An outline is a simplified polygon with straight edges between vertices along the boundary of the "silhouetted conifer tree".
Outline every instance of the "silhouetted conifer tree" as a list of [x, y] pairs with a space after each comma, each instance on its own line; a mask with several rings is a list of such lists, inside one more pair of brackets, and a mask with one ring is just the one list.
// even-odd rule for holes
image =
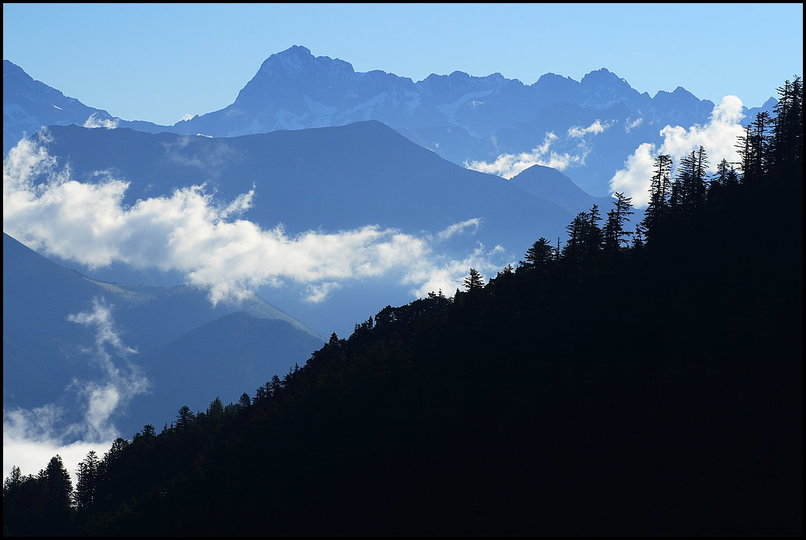
[[97, 487], [100, 461], [95, 451], [91, 450], [87, 454], [86, 458], [79, 463], [77, 474], [77, 482], [75, 494], [75, 499], [76, 505], [79, 510], [88, 509], [94, 507], [95, 493]]
[[744, 182], [753, 182], [768, 172], [770, 159], [769, 146], [771, 137], [769, 133], [771, 125], [769, 113], [762, 111], [757, 114], [755, 120], [746, 127], [745, 134], [739, 137], [739, 144], [736, 145], [741, 159], [740, 165]]
[[708, 198], [711, 199], [719, 197], [719, 193], [725, 190], [733, 190], [739, 183], [738, 175], [732, 164], [723, 158], [717, 165], [717, 172], [710, 180], [708, 187]]
[[525, 261], [520, 261], [520, 264], [528, 268], [541, 269], [545, 269], [555, 258], [554, 250], [548, 239], [541, 237], [525, 252]]
[[676, 180], [673, 189], [673, 206], [677, 214], [689, 217], [701, 207], [705, 200], [706, 188], [707, 154], [701, 145], [699, 149], [682, 158], [677, 170]]
[[792, 164], [802, 162], [803, 136], [803, 87], [801, 78], [797, 75], [792, 82], [787, 80], [782, 87], [778, 88], [779, 99], [774, 109], [775, 116], [772, 120], [773, 128], [770, 143], [770, 169], [775, 172], [785, 173]]
[[180, 430], [185, 430], [189, 428], [192, 424], [195, 419], [195, 415], [190, 408], [186, 404], [179, 409], [177, 416], [176, 428]]
[[206, 412], [207, 416], [210, 420], [216, 421], [220, 421], [224, 414], [224, 407], [220, 397], [217, 396], [211, 403]]
[[464, 280], [464, 285], [468, 292], [473, 292], [482, 289], [484, 285], [483, 279], [478, 271], [471, 267], [469, 270], [469, 274]]
[[651, 241], [657, 231], [668, 217], [672, 185], [671, 176], [672, 159], [669, 155], [661, 154], [656, 157], [654, 163], [654, 173], [651, 179], [650, 186], [650, 196], [647, 208], [646, 208], [642, 225], [646, 238]]
[[45, 470], [45, 500], [44, 504], [45, 514], [45, 535], [62, 535], [67, 531], [71, 520], [73, 492], [72, 483], [68, 472], [64, 466], [61, 458], [58, 454], [50, 460]]
[[608, 211], [606, 222], [602, 232], [604, 251], [611, 254], [618, 251], [623, 247], [627, 247], [628, 243], [626, 237], [632, 235], [632, 232], [626, 231], [624, 225], [629, 219], [629, 215], [633, 214], [631, 201], [631, 197], [626, 197], [623, 193], [615, 192], [614, 195], [616, 199], [614, 203], [614, 208]]

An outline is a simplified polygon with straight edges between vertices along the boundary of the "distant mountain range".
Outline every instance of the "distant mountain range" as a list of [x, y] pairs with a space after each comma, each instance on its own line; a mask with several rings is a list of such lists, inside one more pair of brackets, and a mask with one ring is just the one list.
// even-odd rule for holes
[[[102, 170], [131, 182], [123, 204], [131, 204], [139, 199], [170, 195], [176, 188], [205, 182], [207, 191], [227, 202], [255, 187], [254, 205], [241, 216], [268, 229], [281, 223], [288, 235], [313, 230], [331, 231], [348, 230], [373, 224], [419, 236], [437, 233], [457, 223], [479, 218], [479, 229], [440, 242], [440, 253], [464, 259], [480, 242], [489, 249], [500, 244], [516, 259], [541, 235], [553, 238], [565, 235], [565, 228], [576, 212], [589, 208], [594, 198], [586, 195], [566, 177], [546, 167], [528, 173], [529, 179], [509, 181], [460, 167], [415, 144], [378, 121], [366, 121], [339, 127], [284, 131], [228, 138], [185, 136], [170, 133], [150, 134], [123, 128], [111, 130], [52, 125], [46, 134], [32, 138], [63, 166], [69, 164], [73, 177], [84, 182], [99, 182], [95, 171]], [[410, 300], [410, 287], [396, 286], [396, 292], [380, 289], [371, 298], [354, 295], [337, 305], [314, 309], [298, 296], [279, 301], [280, 290], [265, 291], [271, 299], [325, 335], [337, 327], [340, 333], [392, 301], [404, 302]], [[151, 281], [152, 275], [139, 277], [116, 266], [91, 271], [95, 279], [168, 285], [178, 281]], [[544, 175], [550, 184], [544, 189], [539, 186]], [[565, 191], [555, 185], [566, 183]]]
[[32, 139], [58, 160], [60, 167], [69, 164], [75, 178], [84, 182], [98, 182], [96, 171], [106, 171], [131, 183], [123, 203], [130, 204], [141, 198], [170, 195], [176, 188], [203, 183], [222, 200], [230, 200], [254, 187], [256, 191], [253, 206], [242, 216], [267, 228], [281, 223], [290, 234], [319, 229], [334, 231], [375, 224], [414, 233], [436, 231], [471, 218], [482, 218], [483, 224], [474, 238], [488, 244], [503, 243], [518, 251], [527, 247], [536, 231], [557, 235], [580, 208], [566, 208], [535, 192], [522, 191], [516, 182], [462, 168], [417, 145], [378, 121], [365, 121], [339, 127], [283, 131], [228, 138], [177, 135], [172, 133], [150, 134], [127, 129], [89, 129], [76, 126], [52, 126], [46, 134]]
[[[651, 97], [604, 68], [590, 73], [580, 81], [548, 73], [529, 86], [499, 74], [475, 78], [461, 72], [431, 76], [419, 82], [380, 71], [357, 74], [349, 63], [296, 46], [268, 58], [230, 106], [169, 126], [120, 119], [104, 110], [92, 108], [27, 75], [20, 67], [4, 59], [4, 153], [24, 135], [30, 136], [81, 181], [97, 183], [100, 169], [131, 182], [124, 203], [171, 193], [174, 189], [204, 182], [215, 197], [229, 200], [255, 187], [254, 205], [242, 216], [267, 228], [281, 223], [290, 234], [311, 230], [337, 231], [374, 224], [412, 234], [431, 234], [470, 218], [480, 218], [478, 230], [440, 245], [445, 254], [461, 256], [480, 242], [489, 248], [501, 243], [512, 258], [518, 258], [538, 236], [561, 237], [574, 214], [598, 203], [607, 212], [607, 180], [641, 142], [658, 142], [658, 130], [667, 124], [688, 126], [706, 121], [714, 105], [680, 88]], [[72, 379], [96, 376], [80, 349], [93, 342], [93, 332], [66, 319], [67, 315], [90, 309], [93, 297], [107, 298], [125, 341], [138, 349], [137, 361], [155, 381], [154, 394], [120, 419], [125, 430], [137, 429], [146, 409], [170, 413], [183, 403], [202, 409], [217, 392], [250, 389], [305, 358], [322, 341], [315, 331], [256, 297], [240, 307], [210, 306], [204, 292], [186, 286], [172, 287], [178, 276], [162, 277], [120, 265], [88, 271], [65, 261], [47, 261], [4, 233], [4, 405], [33, 408], [60, 394]], [[408, 287], [373, 281], [329, 301], [326, 309], [277, 290], [271, 301], [304, 320], [321, 334], [337, 327], [340, 333], [387, 304], [409, 301]], [[469, 161], [491, 161], [501, 154], [531, 151], [548, 140], [555, 154], [581, 158], [562, 172], [538, 164], [507, 180], [464, 168]], [[228, 353], [239, 365], [222, 364]]]
[[[550, 150], [572, 161], [567, 172], [581, 188], [595, 195], [606, 195], [609, 179], [639, 143], [659, 141], [658, 131], [667, 124], [687, 126], [706, 122], [715, 104], [697, 98], [680, 86], [672, 92], [660, 91], [654, 96], [636, 91], [623, 79], [605, 69], [595, 70], [578, 81], [549, 72], [530, 85], [495, 74], [478, 78], [458, 71], [448, 75], [433, 75], [419, 82], [382, 71], [356, 72], [348, 61], [313, 55], [306, 47], [294, 46], [267, 59], [230, 106], [169, 126], [119, 120], [105, 111], [89, 108], [32, 79], [10, 61], [4, 61], [4, 151], [14, 144], [23, 131], [31, 134], [41, 125], [85, 124], [91, 116], [90, 125], [126, 127], [153, 133], [168, 131], [180, 134], [225, 137], [318, 127], [340, 126], [359, 121], [376, 120], [387, 124], [414, 142], [460, 165], [475, 161], [491, 162], [501, 154], [529, 152], [543, 144], [547, 133], [556, 134]], [[770, 109], [776, 101], [771, 98], [761, 108]]]
[[87, 106], [77, 99], [65, 96], [62, 92], [30, 77], [23, 69], [8, 60], [3, 60], [3, 152], [14, 146], [23, 135], [32, 136], [41, 126], [59, 125], [116, 126], [128, 127], [149, 131], [159, 131], [160, 126], [149, 122], [136, 121], [130, 122], [114, 117], [106, 111]]
[[225, 402], [236, 401], [242, 392], [254, 390], [276, 374], [283, 375], [296, 363], [304, 364], [311, 352], [323, 345], [322, 339], [305, 325], [254, 295], [239, 305], [211, 305], [204, 291], [185, 286], [165, 288], [130, 285], [97, 281], [48, 260], [4, 233], [3, 241], [3, 398], [5, 411], [17, 407], [29, 409], [52, 403], [66, 405], [64, 422], [76, 422], [85, 408], [66, 399], [67, 386], [94, 381], [103, 381], [105, 376], [90, 352], [97, 337], [94, 329], [68, 320], [69, 315], [92, 310], [94, 299], [100, 299], [110, 307], [115, 328], [124, 343], [138, 351], [129, 360], [140, 367], [152, 387], [149, 393], [135, 396], [127, 410], [117, 412], [112, 419], [125, 436], [130, 436], [146, 422], [171, 421], [179, 407], [186, 404], [195, 410], [204, 409], [217, 394]]

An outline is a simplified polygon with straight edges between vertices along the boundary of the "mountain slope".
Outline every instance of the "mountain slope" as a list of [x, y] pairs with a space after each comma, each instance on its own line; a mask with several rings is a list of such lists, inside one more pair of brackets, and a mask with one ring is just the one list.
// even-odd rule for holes
[[[21, 407], [29, 409], [52, 402], [67, 407], [64, 422], [78, 421], [83, 411], [82, 396], [73, 396], [67, 388], [73, 380], [100, 381], [105, 375], [85, 349], [92, 348], [97, 338], [94, 329], [68, 320], [69, 315], [93, 310], [93, 299], [100, 299], [110, 308], [115, 330], [126, 345], [139, 351], [128, 359], [141, 368], [153, 387], [150, 395], [136, 397], [126, 414], [116, 416], [117, 426], [127, 432], [139, 428], [147, 421], [152, 403], [167, 403], [171, 396], [166, 393], [173, 382], [163, 379], [180, 375], [165, 368], [165, 358], [158, 353], [171, 343], [184, 343], [171, 349], [171, 363], [202, 371], [219, 370], [216, 380], [222, 388], [258, 386], [273, 374], [286, 372], [295, 362], [304, 362], [310, 351], [323, 342], [311, 329], [253, 295], [240, 305], [211, 305], [204, 291], [185, 286], [166, 288], [137, 286], [99, 282], [64, 268], [41, 256], [4, 233], [3, 244], [3, 287], [4, 407], [9, 408]], [[219, 325], [240, 335], [238, 347], [245, 364], [235, 363], [219, 367], [208, 365], [222, 358], [211, 354], [215, 347], [204, 347], [208, 354], [198, 354], [197, 340], [220, 334]], [[206, 387], [191, 387], [182, 395], [185, 402], [199, 408], [210, 400]], [[272, 328], [272, 340], [265, 341], [265, 328]], [[209, 333], [197, 331], [202, 327], [209, 328]]]
[[[651, 227], [645, 245], [608, 252], [603, 246], [580, 257], [570, 250], [540, 266], [524, 266], [452, 298], [434, 295], [400, 307], [385, 307], [346, 339], [331, 338], [303, 367], [265, 385], [250, 399], [228, 407], [215, 402], [197, 415], [184, 410], [169, 429], [118, 440], [99, 469], [104, 472], [87, 488], [95, 499], [76, 511], [71, 531], [97, 535], [340, 536], [797, 536], [803, 533], [803, 161], [773, 174], [711, 188], [697, 210], [687, 211], [688, 198]], [[37, 509], [35, 477], [9, 483], [9, 530], [32, 532], [48, 520], [31, 521]], [[641, 291], [638, 307], [624, 292]], [[747, 248], [764, 244], [762, 256]]]
[[552, 201], [575, 214], [581, 211], [588, 210], [594, 203], [603, 209], [609, 209], [612, 203], [612, 197], [595, 197], [590, 195], [577, 186], [571, 179], [555, 169], [539, 165], [534, 165], [510, 179], [513, 184], [528, 192]]
[[294, 363], [301, 364], [322, 344], [321, 339], [296, 328], [290, 328], [287, 322], [278, 319], [258, 318], [244, 312], [234, 312], [198, 327], [144, 356], [141, 360], [143, 365], [149, 366], [149, 374], [153, 381], [153, 393], [138, 409], [138, 428], [147, 423], [160, 427], [175, 420], [177, 410], [185, 404], [195, 411], [202, 410], [218, 395], [224, 403], [236, 402], [244, 391], [251, 393], [275, 375], [283, 375], [291, 369]]
[[477, 238], [485, 243], [500, 242], [517, 253], [526, 247], [535, 229], [559, 234], [571, 216], [568, 211], [539, 196], [527, 195], [500, 178], [464, 169], [413, 143], [380, 122], [368, 121], [340, 127], [285, 131], [230, 138], [211, 138], [163, 133], [154, 135], [128, 130], [91, 130], [75, 126], [53, 127], [48, 138], [37, 141], [63, 164], [69, 163], [79, 180], [97, 181], [92, 172], [105, 169], [132, 182], [125, 201], [132, 204], [136, 199], [170, 194], [176, 188], [204, 182], [223, 200], [231, 200], [255, 186], [254, 205], [243, 216], [269, 228], [281, 222], [291, 234], [320, 228], [331, 231], [377, 224], [413, 233], [424, 231], [433, 233], [458, 222], [478, 217], [484, 220]]
[[[69, 164], [74, 178], [92, 184], [105, 178], [92, 173], [106, 170], [114, 177], [131, 182], [123, 202], [129, 206], [142, 199], [171, 195], [177, 188], [203, 184], [216, 201], [229, 202], [254, 188], [251, 207], [238, 216], [269, 230], [281, 223], [289, 239], [308, 231], [335, 233], [374, 225], [428, 240], [437, 255], [463, 261], [483, 244], [485, 252], [502, 245], [501, 265], [522, 255], [529, 246], [536, 230], [555, 238], [561, 235], [574, 214], [544, 198], [527, 193], [501, 178], [462, 168], [415, 144], [380, 122], [369, 121], [331, 128], [321, 128], [224, 138], [143, 133], [127, 129], [102, 130], [68, 126], [52, 126], [47, 137], [34, 138], [62, 167]], [[360, 320], [394, 299], [398, 303], [410, 299], [412, 287], [389, 274], [360, 284], [374, 289], [371, 296], [348, 292], [349, 281], [323, 305], [307, 303], [305, 294], [296, 289], [282, 300], [283, 290], [263, 288], [259, 292], [282, 309], [304, 319], [322, 335], [350, 330], [338, 325], [345, 313]], [[109, 282], [130, 279], [114, 268], [93, 270], [92, 276]], [[478, 218], [478, 225], [445, 239], [437, 235], [451, 226]]]
[[126, 122], [110, 115], [107, 111], [86, 106], [77, 99], [65, 96], [62, 92], [30, 77], [23, 69], [8, 60], [3, 60], [3, 152], [14, 146], [23, 135], [31, 136], [43, 126], [77, 124], [75, 125], [116, 126], [124, 126], [154, 132], [169, 128], [146, 122]]

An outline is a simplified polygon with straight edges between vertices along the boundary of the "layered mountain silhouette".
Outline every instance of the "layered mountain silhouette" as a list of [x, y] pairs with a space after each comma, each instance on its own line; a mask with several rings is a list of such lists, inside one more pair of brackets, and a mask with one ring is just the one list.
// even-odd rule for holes
[[128, 129], [102, 130], [75, 126], [51, 127], [47, 136], [34, 137], [61, 166], [69, 164], [75, 178], [85, 182], [99, 182], [96, 171], [107, 171], [113, 176], [131, 182], [124, 203], [133, 203], [138, 199], [171, 194], [177, 188], [205, 183], [207, 190], [226, 202], [255, 187], [253, 206], [242, 216], [268, 228], [281, 223], [290, 234], [319, 229], [334, 231], [376, 224], [412, 233], [435, 232], [470, 218], [481, 218], [483, 223], [475, 238], [488, 244], [502, 243], [519, 252], [527, 247], [536, 230], [558, 235], [573, 214], [540, 195], [526, 194], [501, 178], [462, 168], [415, 144], [378, 121], [366, 121], [340, 127], [285, 131], [229, 138], [212, 138], [165, 133], [149, 134]]
[[[202, 133], [213, 136], [231, 136], [288, 129], [342, 125], [361, 120], [378, 120], [396, 129], [413, 141], [458, 164], [475, 161], [491, 161], [501, 154], [527, 152], [540, 145], [548, 132], [559, 136], [553, 149], [560, 154], [567, 153], [586, 161], [574, 168], [573, 177], [585, 190], [604, 196], [610, 176], [640, 142], [657, 142], [659, 129], [669, 123], [687, 126], [706, 122], [714, 104], [697, 98], [682, 88], [653, 97], [632, 89], [628, 83], [606, 69], [591, 72], [580, 81], [547, 73], [530, 86], [495, 73], [485, 77], [476, 77], [457, 71], [449, 75], [432, 75], [419, 82], [382, 71], [356, 72], [348, 62], [324, 56], [315, 56], [305, 47], [295, 46], [269, 57], [228, 107], [173, 125], [172, 130], [187, 134]], [[587, 127], [597, 121], [606, 126], [608, 136], [568, 137], [568, 130]]]
[[[91, 115], [102, 126], [104, 122], [152, 133], [167, 131], [182, 134], [227, 137], [287, 130], [339, 126], [359, 121], [376, 120], [387, 124], [414, 142], [459, 165], [480, 161], [491, 162], [500, 154], [530, 152], [541, 145], [549, 132], [557, 136], [550, 149], [570, 160], [568, 173], [583, 189], [595, 195], [606, 196], [611, 175], [622, 166], [626, 157], [642, 142], [659, 143], [658, 131], [667, 124], [687, 126], [707, 121], [714, 103], [699, 99], [681, 87], [671, 92], [660, 91], [654, 96], [636, 91], [623, 79], [604, 68], [589, 73], [580, 81], [550, 73], [541, 76], [531, 85], [495, 74], [480, 78], [457, 71], [447, 75], [432, 75], [419, 82], [382, 71], [356, 72], [350, 63], [325, 56], [316, 56], [300, 45], [270, 56], [229, 106], [165, 127], [148, 122], [129, 122], [110, 116], [108, 112], [90, 108], [29, 77], [10, 61], [4, 61], [4, 111], [9, 111], [4, 130], [4, 151], [14, 144], [23, 131], [30, 134], [41, 125], [85, 124]], [[746, 110], [750, 120], [757, 110], [770, 110], [776, 101], [772, 98], [759, 109]], [[54, 106], [65, 109], [64, 100], [74, 101], [75, 112], [68, 115]], [[597, 122], [604, 130], [584, 131]]]
[[540, 165], [533, 165], [512, 178], [510, 182], [522, 189], [532, 194], [549, 200], [574, 213], [588, 209], [594, 204], [606, 209], [612, 204], [613, 199], [609, 197], [595, 197], [585, 192], [568, 177], [555, 169]]
[[25, 135], [32, 135], [43, 126], [75, 124], [102, 127], [124, 126], [147, 131], [158, 131], [166, 129], [149, 122], [137, 121], [131, 122], [122, 120], [113, 116], [106, 111], [87, 106], [77, 99], [65, 96], [62, 92], [30, 77], [23, 69], [10, 61], [3, 60], [3, 153], [13, 146]]
[[[254, 188], [253, 205], [240, 217], [254, 222], [267, 230], [281, 224], [289, 236], [309, 231], [333, 232], [375, 225], [421, 237], [432, 236], [458, 223], [479, 218], [479, 227], [440, 242], [439, 254], [465, 259], [480, 243], [489, 249], [501, 244], [512, 260], [522, 256], [538, 233], [554, 238], [565, 234], [565, 227], [576, 212], [589, 208], [588, 200], [554, 202], [542, 196], [522, 190], [513, 183], [499, 177], [465, 169], [409, 141], [394, 130], [375, 120], [338, 127], [276, 132], [228, 138], [213, 138], [165, 133], [149, 134], [127, 129], [89, 129], [76, 126], [51, 126], [47, 135], [34, 138], [63, 166], [68, 164], [76, 180], [95, 183], [104, 178], [93, 173], [100, 170], [131, 182], [123, 204], [131, 204], [139, 199], [169, 195], [177, 188], [205, 183], [205, 189], [221, 201], [229, 201]], [[280, 306], [305, 319], [324, 336], [332, 331], [333, 314], [340, 312], [360, 320], [388, 303], [389, 290], [379, 287], [374, 298], [354, 294], [328, 316], [303, 304], [299, 295]], [[91, 274], [99, 280], [124, 281], [117, 268], [95, 271]], [[402, 287], [392, 298], [400, 302], [410, 300], [409, 286]], [[271, 302], [279, 302], [272, 292]]]
[[[243, 388], [257, 388], [273, 375], [285, 373], [296, 363], [304, 363], [311, 351], [322, 345], [321, 337], [303, 324], [254, 295], [238, 305], [211, 305], [204, 291], [185, 286], [163, 288], [100, 282], [65, 268], [40, 255], [4, 233], [3, 238], [3, 390], [5, 410], [19, 407], [30, 409], [52, 403], [65, 407], [64, 423], [77, 421], [84, 412], [84, 404], [75, 404], [72, 399], [84, 400], [84, 396], [65, 397], [83, 384], [106, 381], [94, 350], [97, 329], [68, 320], [68, 315], [92, 311], [96, 299], [110, 309], [116, 333], [127, 346], [138, 350], [126, 360], [140, 367], [151, 388], [147, 394], [136, 396], [126, 410], [118, 411], [112, 419], [123, 433], [133, 432], [147, 422], [171, 421], [176, 410], [184, 404], [201, 409], [218, 393], [225, 400], [236, 401]], [[126, 362], [115, 358], [119, 366]]]

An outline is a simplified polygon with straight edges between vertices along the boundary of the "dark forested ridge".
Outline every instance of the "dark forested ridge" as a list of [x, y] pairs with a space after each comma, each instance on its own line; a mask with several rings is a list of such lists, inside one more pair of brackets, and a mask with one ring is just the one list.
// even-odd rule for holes
[[641, 223], [632, 228], [630, 199], [619, 196], [611, 209], [592, 208], [575, 216], [565, 244], [539, 238], [516, 269], [506, 268], [487, 283], [472, 270], [464, 291], [448, 297], [438, 293], [397, 308], [387, 307], [361, 324], [347, 340], [335, 336], [303, 366], [226, 406], [216, 399], [203, 413], [181, 408], [173, 425], [157, 430], [148, 425], [130, 440], [119, 439], [102, 459], [92, 454], [82, 464], [71, 504], [71, 487], [58, 456], [37, 476], [12, 475], [3, 483], [5, 534], [178, 535], [797, 535], [803, 534], [802, 344], [803, 259], [802, 86], [799, 77], [779, 90], [782, 97], [774, 118], [757, 118], [740, 141], [742, 162], [720, 164], [717, 175], [708, 176], [706, 148], [684, 158], [671, 179], [669, 157], [657, 157], [651, 202]]

